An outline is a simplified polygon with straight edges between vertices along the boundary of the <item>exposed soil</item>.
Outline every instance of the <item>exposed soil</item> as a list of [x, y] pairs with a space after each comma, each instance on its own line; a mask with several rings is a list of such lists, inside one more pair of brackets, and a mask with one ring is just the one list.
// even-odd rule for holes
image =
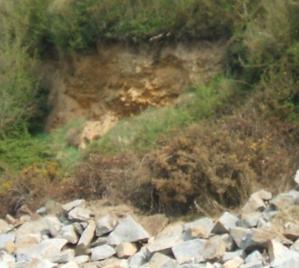
[[149, 107], [158, 107], [171, 104], [189, 85], [196, 83], [205, 83], [220, 71], [225, 47], [222, 43], [198, 43], [194, 44], [179, 44], [172, 46], [161, 47], [149, 45], [136, 48], [119, 44], [109, 46], [105, 45], [98, 48], [98, 52], [90, 55], [78, 56], [67, 62], [55, 64], [55, 72], [52, 72], [51, 78], [52, 84], [49, 102], [52, 108], [46, 124], [47, 130], [60, 126], [76, 118], [84, 118], [105, 125], [105, 133], [120, 118], [137, 114]]

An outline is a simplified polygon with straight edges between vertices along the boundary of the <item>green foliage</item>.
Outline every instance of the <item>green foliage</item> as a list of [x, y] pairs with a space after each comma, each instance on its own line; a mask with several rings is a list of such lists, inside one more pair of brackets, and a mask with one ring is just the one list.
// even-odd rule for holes
[[45, 12], [49, 1], [29, 0], [18, 1], [13, 0], [11, 1], [1, 1], [0, 4], [0, 100], [1, 109], [0, 114], [0, 136], [15, 135], [19, 136], [18, 132], [26, 131], [27, 129], [34, 130], [40, 129], [40, 125], [47, 110], [46, 100], [47, 92], [46, 88], [41, 88], [40, 83], [41, 74], [38, 68], [39, 62], [35, 52], [41, 53], [47, 36], [48, 17]]
[[73, 146], [69, 143], [70, 136], [74, 133], [76, 134], [78, 130], [82, 129], [82, 124], [84, 123], [83, 119], [79, 119], [70, 122], [63, 127], [55, 130], [50, 134], [51, 146], [52, 151], [55, 152], [55, 157], [56, 161], [60, 164], [61, 171], [66, 174], [70, 172], [75, 165], [82, 157], [82, 152], [77, 148]]
[[176, 38], [186, 37], [197, 38], [206, 38], [213, 39], [230, 35], [231, 25], [231, 18], [229, 15], [233, 1], [181, 0], [155, 0], [151, 1], [139, 0], [128, 0], [124, 1], [120, 0], [104, 0], [96, 4], [95, 13], [100, 20], [98, 21], [99, 29], [99, 35], [104, 37], [119, 38], [127, 39], [128, 38], [135, 40], [147, 38], [157, 34], [170, 32]]
[[186, 101], [175, 107], [169, 107], [150, 109], [135, 117], [121, 121], [113, 128], [96, 144], [91, 144], [92, 151], [99, 151], [103, 153], [113, 154], [129, 150], [144, 152], [157, 146], [158, 139], [171, 133], [171, 132], [180, 130], [191, 124], [212, 116], [220, 106], [222, 106], [233, 92], [233, 82], [223, 77], [216, 77], [209, 85], [191, 88], [189, 93], [186, 97]]
[[58, 164], [61, 172], [65, 174], [69, 173], [77, 162], [81, 159], [82, 155], [79, 150], [68, 143], [68, 136], [71, 130], [73, 131], [81, 127], [82, 121], [80, 120], [76, 120], [71, 122], [64, 127], [56, 130], [49, 134], [41, 134], [33, 136], [26, 132], [19, 132], [17, 135], [3, 139], [0, 139], [0, 170], [2, 166], [12, 171], [20, 170], [25, 167], [37, 164], [45, 164], [50, 161]]
[[[235, 31], [234, 35], [234, 39], [228, 51], [228, 63], [231, 71], [240, 78], [240, 77], [252, 85], [259, 82], [265, 76], [267, 76], [274, 71], [279, 71], [285, 66], [285, 57], [287, 53], [292, 54], [290, 48], [293, 47], [294, 42], [298, 42], [298, 33], [299, 25], [298, 21], [299, 9], [299, 0], [292, 1], [288, 0], [284, 1], [276, 0], [263, 0], [253, 6], [255, 8], [248, 8], [247, 16], [243, 21], [243, 27]], [[249, 2], [244, 4], [246, 6], [250, 4]]]
[[[44, 55], [51, 48], [55, 48], [61, 53], [71, 53], [75, 51], [87, 50], [95, 46], [98, 40], [108, 39], [140, 42], [159, 34], [163, 34], [175, 39], [217, 39], [230, 36], [232, 32], [232, 28], [235, 17], [234, 6], [238, 1], [234, 0], [225, 1], [213, 0], [155, 0], [151, 1], [143, 0], [86, 0], [74, 1], [46, 0], [42, 1], [38, 0], [10, 1], [4, 0], [5, 5], [10, 7], [10, 17], [25, 35], [24, 41], [26, 45]], [[7, 13], [3, 17], [8, 20]], [[25, 15], [26, 23], [22, 20]]]
[[10, 170], [19, 170], [22, 168], [35, 164], [41, 164], [54, 159], [54, 155], [51, 150], [50, 143], [50, 139], [45, 135], [33, 137], [26, 133], [17, 137], [12, 138], [8, 138], [0, 140], [0, 167], [2, 166]]

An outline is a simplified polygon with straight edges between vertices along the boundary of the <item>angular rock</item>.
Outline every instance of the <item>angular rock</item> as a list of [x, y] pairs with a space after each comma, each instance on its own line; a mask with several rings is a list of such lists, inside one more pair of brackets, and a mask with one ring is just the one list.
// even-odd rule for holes
[[235, 244], [233, 239], [230, 234], [225, 234], [221, 235], [221, 237], [223, 241], [224, 242], [226, 247], [226, 251], [230, 251], [234, 250]]
[[117, 226], [114, 230], [114, 231], [109, 234], [108, 239], [110, 245], [119, 245], [120, 243], [127, 242], [135, 242], [149, 239], [149, 234], [144, 230], [142, 226], [137, 223], [131, 216], [127, 216], [126, 218], [120, 220], [118, 225]]
[[265, 210], [266, 206], [263, 200], [257, 196], [256, 195], [252, 195], [242, 209], [242, 215], [245, 214], [253, 213], [253, 212]]
[[244, 214], [241, 215], [241, 219], [238, 223], [237, 225], [241, 227], [247, 228], [251, 228], [259, 226], [258, 225], [259, 220], [262, 218], [263, 214], [262, 212], [256, 211], [255, 212]]
[[15, 233], [11, 232], [12, 233], [0, 234], [0, 250], [6, 249], [8, 245], [12, 243], [14, 244], [16, 236]]
[[87, 227], [89, 225], [85, 222], [74, 222], [73, 225], [75, 230], [78, 234], [82, 235], [82, 234]]
[[270, 203], [271, 207], [277, 210], [282, 210], [287, 209], [292, 206], [295, 205], [296, 199], [292, 194], [287, 193], [283, 193], [276, 196], [276, 197], [272, 199]]
[[148, 262], [152, 254], [150, 252], [147, 248], [148, 247], [142, 247], [140, 251], [135, 254], [134, 256], [130, 257], [128, 261], [129, 265], [130, 268], [138, 268], [142, 266], [143, 265]]
[[15, 243], [17, 253], [23, 250], [26, 250], [26, 248], [30, 248], [35, 246], [39, 244], [41, 241], [41, 234], [27, 234], [23, 236], [18, 236]]
[[82, 255], [80, 256], [76, 256], [74, 259], [75, 262], [79, 265], [86, 263], [89, 261], [89, 256], [87, 255]]
[[293, 241], [298, 239], [299, 237], [299, 228], [298, 224], [290, 223], [289, 223], [284, 226], [284, 228], [283, 235], [287, 238]]
[[49, 239], [41, 242], [41, 243], [28, 248], [28, 247], [21, 249], [17, 248], [17, 260], [20, 261], [27, 261], [36, 258], [40, 258], [49, 259], [55, 256], [59, 255], [60, 252], [67, 242], [65, 239]]
[[210, 261], [221, 260], [226, 251], [226, 246], [221, 236], [215, 236], [211, 238], [205, 243], [202, 253], [201, 253], [203, 257], [206, 261]]
[[68, 216], [70, 220], [79, 221], [88, 221], [90, 218], [91, 214], [90, 210], [83, 208], [79, 207], [75, 207], [75, 208], [71, 210], [68, 214]]
[[268, 244], [268, 251], [270, 258], [271, 262], [273, 262], [277, 260], [281, 259], [290, 254], [290, 250], [278, 241], [274, 240], [270, 240]]
[[251, 263], [258, 262], [262, 263], [263, 262], [263, 258], [262, 254], [258, 251], [257, 250], [248, 255], [245, 259], [245, 263]]
[[58, 234], [62, 226], [62, 224], [56, 216], [46, 216], [44, 219], [46, 225], [47, 225], [49, 232], [50, 233], [52, 237], [56, 237]]
[[[7, 214], [5, 218], [6, 220], [9, 224], [9, 225], [13, 226], [11, 225], [17, 225], [17, 221], [12, 215], [8, 214]], [[0, 227], [1, 225], [2, 223], [3, 225], [3, 221], [1, 218], [0, 221]], [[0, 232], [1, 234], [1, 230]]]
[[122, 260], [115, 258], [112, 258], [99, 262], [99, 266], [97, 267], [110, 268], [129, 268], [128, 264], [126, 260]]
[[223, 268], [239, 268], [244, 262], [244, 260], [240, 257], [236, 257], [224, 263]]
[[186, 241], [172, 247], [172, 251], [175, 258], [179, 264], [185, 263], [188, 262], [200, 262], [204, 261], [204, 255], [203, 257], [204, 249], [206, 244], [206, 240], [199, 239], [196, 239], [192, 240]]
[[9, 224], [4, 220], [0, 219], [0, 234], [6, 233], [7, 232], [13, 229], [13, 226]]
[[284, 256], [282, 256], [274, 260], [271, 264], [271, 268], [297, 268], [299, 263], [299, 258], [298, 254], [293, 252], [294, 251], [290, 251], [289, 253]]
[[299, 254], [299, 239], [295, 241], [295, 243], [289, 248], [291, 249], [298, 252]]
[[250, 239], [251, 235], [251, 230], [249, 229], [244, 228], [240, 227], [236, 227], [231, 229], [230, 234], [237, 246], [241, 249], [245, 249], [248, 245], [248, 239]]
[[60, 268], [79, 268], [78, 264], [76, 262], [72, 261], [73, 262], [70, 262], [66, 264], [60, 266]]
[[253, 196], [259, 198], [265, 201], [268, 201], [272, 199], [272, 193], [265, 190], [260, 190], [256, 192], [251, 196]]
[[180, 268], [222, 268], [222, 266], [215, 263], [214, 264], [206, 263], [187, 263], [189, 264], [184, 264], [177, 266]]
[[94, 247], [102, 245], [107, 244], [109, 243], [108, 238], [109, 237], [100, 237], [98, 238], [94, 241], [91, 243], [91, 247]]
[[41, 215], [45, 215], [47, 212], [47, 208], [46, 207], [42, 207], [36, 210], [37, 215], [38, 214]]
[[184, 230], [189, 237], [194, 238], [208, 238], [214, 226], [214, 223], [212, 219], [207, 217], [205, 217], [192, 222], [188, 223], [183, 226]]
[[177, 268], [178, 266], [178, 265], [175, 260], [163, 254], [159, 253], [155, 253], [151, 259], [150, 259], [149, 263], [141, 267], [152, 268]]
[[99, 268], [99, 264], [100, 266], [99, 262], [91, 262], [83, 264], [82, 268]]
[[66, 239], [69, 243], [74, 244], [76, 244], [78, 242], [78, 238], [79, 239], [74, 227], [74, 225], [66, 225], [61, 228], [60, 234], [62, 238]]
[[134, 244], [130, 243], [122, 243], [118, 245], [116, 249], [117, 256], [120, 258], [127, 258], [134, 255], [137, 251], [137, 247]]
[[216, 234], [221, 234], [228, 233], [232, 227], [233, 228], [237, 226], [236, 225], [239, 219], [234, 215], [228, 212], [225, 212], [217, 221], [215, 224], [214, 228], [213, 226], [212, 232]]
[[48, 227], [44, 220], [42, 219], [34, 221], [28, 222], [27, 222], [20, 226], [16, 231], [16, 240], [18, 240], [18, 238], [22, 238], [28, 234], [40, 234], [47, 231]]
[[109, 233], [113, 231], [118, 223], [116, 218], [110, 215], [108, 215], [101, 218], [99, 218], [96, 222], [96, 234], [97, 236], [101, 236]]
[[100, 246], [93, 248], [91, 248], [91, 260], [94, 261], [103, 260], [111, 257], [116, 253], [114, 249], [114, 248], [110, 247], [112, 246], [106, 245], [102, 245], [104, 246]]
[[270, 228], [251, 229], [251, 234], [249, 234], [246, 238], [246, 239], [242, 245], [243, 245], [243, 249], [266, 248], [268, 245], [268, 241], [275, 239], [279, 241], [288, 244], [292, 243], [283, 236], [274, 228]]
[[182, 224], [178, 223], [176, 224], [170, 225], [163, 230], [150, 244], [149, 242], [148, 248], [151, 253], [162, 251], [169, 249], [176, 245], [180, 244], [183, 240], [183, 228]]
[[50, 261], [61, 264], [67, 263], [71, 261], [75, 258], [75, 251], [72, 249], [67, 249], [65, 250], [64, 250], [58, 254], [50, 258]]
[[82, 234], [78, 243], [78, 247], [85, 249], [90, 245], [92, 240], [93, 240], [95, 234], [96, 226], [96, 225], [94, 221], [90, 221], [89, 224]]
[[169, 222], [169, 219], [163, 214], [156, 214], [151, 216], [143, 217], [140, 222], [140, 223], [148, 233], [152, 236], [156, 236], [166, 227]]
[[232, 252], [227, 252], [224, 254], [222, 259], [224, 263], [236, 257], [240, 257], [243, 258], [244, 256], [244, 251], [240, 249], [241, 250], [237, 250]]
[[260, 261], [253, 261], [255, 262], [246, 263], [240, 266], [240, 268], [271, 268], [268, 266], [264, 266], [262, 262]]
[[56, 268], [57, 266], [57, 265], [47, 260], [43, 259], [34, 259], [31, 261], [26, 266], [26, 268]]
[[299, 198], [299, 190], [295, 189], [291, 189], [293, 190], [290, 190], [287, 194], [293, 198], [295, 200], [295, 204], [299, 204], [297, 202]]
[[79, 199], [75, 200], [71, 202], [64, 204], [62, 207], [64, 211], [68, 212], [75, 208], [84, 206], [86, 202], [86, 201], [82, 199]]

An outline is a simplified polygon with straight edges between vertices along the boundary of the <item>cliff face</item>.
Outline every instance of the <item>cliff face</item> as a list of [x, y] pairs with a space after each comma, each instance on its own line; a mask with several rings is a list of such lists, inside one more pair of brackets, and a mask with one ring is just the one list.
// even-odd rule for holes
[[107, 129], [116, 121], [121, 118], [137, 114], [149, 107], [158, 107], [172, 104], [185, 88], [193, 84], [206, 82], [221, 70], [221, 62], [223, 57], [224, 47], [216, 43], [198, 43], [196, 44], [178, 44], [157, 49], [153, 45], [136, 48], [119, 44], [101, 46], [96, 53], [76, 57], [70, 62], [59, 63], [59, 66], [51, 76], [52, 84], [49, 102], [52, 108], [46, 124], [47, 130], [60, 126], [73, 119], [80, 118], [100, 122]]

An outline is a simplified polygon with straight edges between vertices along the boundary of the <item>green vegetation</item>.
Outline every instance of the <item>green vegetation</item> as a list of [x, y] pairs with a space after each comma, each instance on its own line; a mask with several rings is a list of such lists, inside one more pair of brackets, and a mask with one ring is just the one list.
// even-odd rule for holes
[[145, 152], [156, 147], [158, 139], [169, 135], [203, 119], [210, 117], [225, 103], [234, 92], [233, 81], [220, 77], [216, 77], [209, 85], [190, 88], [189, 92], [184, 97], [187, 99], [175, 107], [169, 107], [149, 109], [139, 115], [129, 119], [121, 121], [113, 128], [96, 144], [91, 144], [92, 151], [99, 151], [103, 153], [114, 154], [132, 150], [141, 152]]
[[[203, 177], [206, 187], [221, 205], [235, 206], [247, 191], [238, 187], [250, 177], [261, 180], [265, 177], [276, 178], [280, 171], [276, 163], [287, 162], [281, 170], [285, 172], [294, 168], [297, 155], [290, 150], [298, 147], [299, 91], [299, 0], [293, 0], [222, 0], [65, 0], [0, 0], [0, 172], [7, 170], [18, 171], [33, 165], [57, 164], [59, 171], [55, 169], [62, 177], [72, 171], [78, 162], [82, 162], [81, 169], [85, 172], [81, 182], [97, 180], [105, 171], [116, 158], [128, 153], [155, 156], [151, 151], [163, 147], [160, 152], [167, 159], [155, 160], [145, 164], [148, 169], [146, 185], [158, 196], [157, 210], [180, 203], [184, 209], [189, 209], [191, 202], [204, 198], [196, 196], [198, 191], [187, 197], [182, 192], [188, 192], [195, 185], [201, 185]], [[47, 88], [41, 66], [47, 59], [65, 59], [80, 53], [92, 52], [99, 42], [122, 42], [137, 45], [149, 41], [155, 46], [178, 41], [199, 40], [222, 41], [227, 43], [226, 59], [223, 75], [204, 86], [194, 86], [188, 90], [176, 106], [149, 109], [138, 115], [121, 121], [100, 140], [92, 144], [85, 155], [68, 143], [69, 129], [76, 128], [73, 124], [48, 135], [41, 131], [48, 108], [46, 103]], [[90, 167], [96, 169], [98, 162], [89, 165], [89, 154], [100, 154], [102, 169], [98, 175]], [[227, 185], [236, 192], [235, 200], [229, 200], [225, 194]], [[189, 166], [184, 164], [186, 154], [192, 155], [196, 161]], [[217, 189], [211, 189], [214, 177], [218, 180]], [[178, 149], [180, 153], [173, 162], [170, 155], [175, 155]], [[179, 136], [173, 141], [166, 141], [172, 136]], [[188, 177], [188, 183], [182, 186], [183, 179]], [[104, 185], [97, 181], [101, 192]], [[281, 151], [285, 159], [278, 158]], [[136, 178], [142, 175], [136, 172]], [[236, 177], [236, 183], [231, 183]], [[219, 187], [223, 192], [217, 192]]]

